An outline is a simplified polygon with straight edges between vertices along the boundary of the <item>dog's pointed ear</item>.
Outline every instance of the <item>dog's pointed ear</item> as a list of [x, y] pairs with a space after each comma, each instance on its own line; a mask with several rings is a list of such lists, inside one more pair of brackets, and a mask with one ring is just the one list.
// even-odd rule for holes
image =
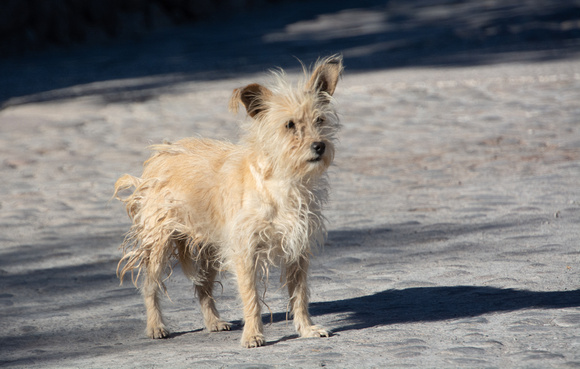
[[338, 55], [335, 55], [322, 60], [318, 63], [307, 85], [309, 90], [319, 93], [325, 93], [331, 96], [333, 95], [337, 84], [343, 70], [342, 56]]
[[267, 109], [265, 102], [269, 99], [272, 94], [272, 92], [267, 88], [258, 84], [251, 84], [241, 88], [235, 89], [230, 100], [229, 107], [230, 111], [237, 113], [240, 101], [245, 107], [248, 114], [253, 117]]

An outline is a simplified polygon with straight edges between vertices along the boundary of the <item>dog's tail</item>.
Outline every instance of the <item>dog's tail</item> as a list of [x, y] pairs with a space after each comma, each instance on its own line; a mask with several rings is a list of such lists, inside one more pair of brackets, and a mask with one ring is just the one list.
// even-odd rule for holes
[[121, 201], [125, 200], [119, 196], [119, 192], [126, 190], [132, 187], [136, 187], [137, 185], [137, 178], [134, 177], [128, 174], [125, 174], [117, 180], [114, 186], [115, 190], [113, 197], [118, 199]]
[[133, 201], [131, 201], [134, 195], [134, 194], [129, 195], [125, 197], [120, 196], [120, 192], [131, 189], [132, 187], [136, 188], [140, 185], [141, 181], [140, 179], [135, 177], [128, 174], [125, 174], [116, 181], [114, 188], [113, 198], [115, 198], [124, 203], [127, 207], [127, 212], [132, 220], [137, 211], [138, 210], [133, 207], [137, 204]]

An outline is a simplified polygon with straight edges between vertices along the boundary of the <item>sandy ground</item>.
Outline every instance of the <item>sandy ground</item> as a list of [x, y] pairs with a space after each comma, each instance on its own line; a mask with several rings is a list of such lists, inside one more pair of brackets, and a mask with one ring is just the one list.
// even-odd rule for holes
[[[123, 173], [139, 174], [149, 144], [195, 135], [236, 140], [239, 117], [227, 113], [227, 100], [233, 88], [265, 78], [251, 71], [218, 79], [181, 78], [182, 74], [96, 80], [34, 95], [13, 96], [0, 116], [0, 367], [57, 368], [227, 367], [242, 368], [298, 367], [377, 367], [580, 368], [580, 58], [572, 57], [535, 62], [520, 60], [485, 64], [349, 70], [347, 56], [345, 76], [335, 93], [343, 125], [335, 165], [329, 170], [333, 194], [326, 210], [329, 232], [327, 246], [316, 255], [311, 273], [312, 302], [311, 312], [316, 322], [333, 330], [331, 338], [299, 339], [286, 318], [287, 300], [273, 272], [265, 299], [266, 347], [250, 350], [241, 348], [240, 305], [230, 276], [224, 273], [216, 299], [223, 317], [235, 324], [231, 332], [207, 333], [191, 285], [178, 270], [168, 283], [169, 298], [162, 303], [172, 335], [168, 340], [150, 340], [144, 336], [144, 308], [138, 292], [129, 283], [120, 286], [115, 274], [121, 240], [130, 223], [120, 203], [111, 199], [113, 182]], [[46, 71], [68, 58], [59, 54], [51, 58]]]

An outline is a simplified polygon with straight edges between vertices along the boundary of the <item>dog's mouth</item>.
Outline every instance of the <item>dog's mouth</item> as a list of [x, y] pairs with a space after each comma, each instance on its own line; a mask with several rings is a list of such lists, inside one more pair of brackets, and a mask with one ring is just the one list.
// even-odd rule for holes
[[318, 162], [322, 160], [322, 156], [318, 156], [318, 157], [311, 159], [308, 160], [308, 162], [313, 163]]

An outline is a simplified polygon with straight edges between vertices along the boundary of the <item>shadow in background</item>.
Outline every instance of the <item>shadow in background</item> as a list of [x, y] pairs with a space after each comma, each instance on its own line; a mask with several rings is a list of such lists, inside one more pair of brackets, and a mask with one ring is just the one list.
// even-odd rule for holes
[[299, 65], [293, 56], [310, 63], [318, 57], [334, 53], [343, 53], [348, 72], [415, 66], [461, 66], [512, 61], [540, 61], [572, 57], [580, 52], [580, 1], [535, 1], [424, 0], [356, 1], [338, 1], [285, 2], [235, 16], [229, 16], [146, 34], [135, 40], [119, 40], [106, 45], [86, 45], [20, 57], [0, 60], [0, 103], [5, 106], [91, 95], [101, 96], [105, 102], [140, 101], [152, 98], [180, 82], [218, 79], [254, 73], [276, 66], [297, 70]]

